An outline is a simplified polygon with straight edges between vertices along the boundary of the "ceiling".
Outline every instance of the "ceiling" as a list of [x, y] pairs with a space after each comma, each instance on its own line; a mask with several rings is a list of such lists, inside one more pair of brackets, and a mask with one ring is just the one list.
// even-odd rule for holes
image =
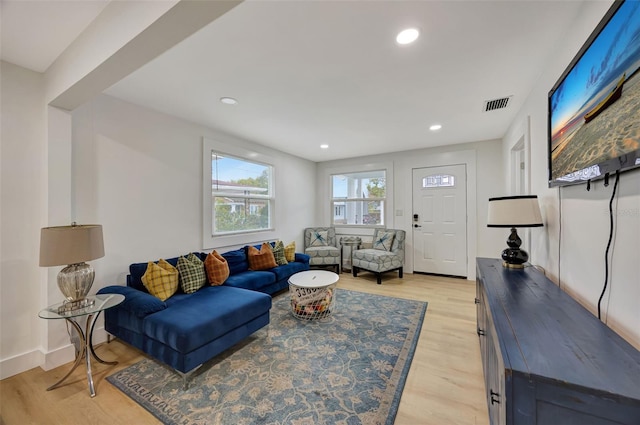
[[[235, 136], [314, 161], [329, 160], [501, 138], [535, 84], [555, 46], [578, 14], [582, 1], [299, 1], [246, 1], [105, 91], [106, 94], [210, 127]], [[67, 2], [2, 0], [2, 59], [42, 72], [105, 6], [106, 1]], [[396, 33], [407, 27], [418, 27], [422, 35], [413, 44], [402, 46], [395, 42]], [[508, 107], [484, 113], [485, 101], [510, 96]], [[240, 103], [232, 106], [223, 104], [218, 100], [228, 95]], [[443, 126], [439, 131], [428, 130], [435, 122]]]
[[1, 0], [0, 5], [1, 28], [0, 37], [0, 50], [2, 60], [13, 63], [37, 72], [45, 72], [54, 61], [102, 11], [110, 0], [72, 1]]

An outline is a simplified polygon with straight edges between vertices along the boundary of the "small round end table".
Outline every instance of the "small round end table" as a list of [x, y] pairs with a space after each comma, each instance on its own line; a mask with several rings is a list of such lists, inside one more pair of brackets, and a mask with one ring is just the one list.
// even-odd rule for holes
[[289, 278], [289, 289], [291, 300], [291, 307], [292, 313], [296, 318], [308, 320], [313, 320], [328, 317], [331, 313], [335, 305], [335, 290], [339, 277], [336, 273], [323, 270], [310, 270], [297, 273], [293, 275]]

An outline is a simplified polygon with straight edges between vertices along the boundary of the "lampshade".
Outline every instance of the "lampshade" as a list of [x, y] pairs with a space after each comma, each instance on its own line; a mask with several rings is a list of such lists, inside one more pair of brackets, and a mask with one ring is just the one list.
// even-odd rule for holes
[[89, 224], [91, 225], [78, 225], [51, 227], [41, 228], [40, 255], [39, 265], [45, 267], [75, 264], [100, 258], [104, 256], [103, 234], [101, 225]]
[[537, 196], [535, 195], [524, 195], [520, 196], [497, 197], [489, 199], [488, 218], [487, 227], [504, 227], [508, 228], [517, 227], [541, 227], [543, 224]]

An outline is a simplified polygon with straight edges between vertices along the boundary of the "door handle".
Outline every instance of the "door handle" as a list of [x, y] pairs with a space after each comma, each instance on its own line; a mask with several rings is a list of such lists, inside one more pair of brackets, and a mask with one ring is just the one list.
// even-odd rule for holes
[[415, 228], [419, 228], [423, 226], [416, 224], [415, 224], [412, 226]]

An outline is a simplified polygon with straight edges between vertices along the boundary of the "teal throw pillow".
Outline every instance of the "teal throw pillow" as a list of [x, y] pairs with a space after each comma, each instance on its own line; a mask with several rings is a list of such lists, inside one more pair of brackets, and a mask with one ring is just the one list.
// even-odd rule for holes
[[395, 234], [394, 232], [382, 231], [378, 231], [376, 238], [373, 243], [373, 248], [380, 250], [391, 251], [391, 246], [392, 248], [393, 241]]
[[326, 231], [314, 231], [311, 236], [310, 245], [308, 245], [312, 247], [323, 246], [328, 246], [328, 232]]
[[191, 253], [186, 258], [181, 256], [178, 260], [177, 267], [179, 274], [180, 285], [183, 291], [188, 294], [195, 292], [206, 285], [206, 274], [204, 264], [195, 254]]

